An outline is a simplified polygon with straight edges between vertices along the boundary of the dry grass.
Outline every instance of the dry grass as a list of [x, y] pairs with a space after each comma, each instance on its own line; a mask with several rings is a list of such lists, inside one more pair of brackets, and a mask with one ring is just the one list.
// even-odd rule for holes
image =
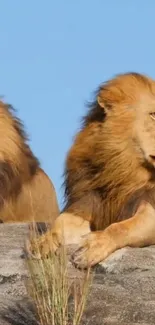
[[28, 291], [32, 298], [33, 298], [39, 319], [40, 325], [79, 325], [85, 308], [88, 291], [91, 279], [90, 270], [81, 273], [81, 277], [72, 279], [69, 277], [68, 270], [68, 260], [66, 251], [65, 247], [62, 247], [58, 255], [53, 254], [50, 258], [42, 260], [33, 260], [29, 259], [27, 262], [30, 275], [30, 283], [28, 287]]

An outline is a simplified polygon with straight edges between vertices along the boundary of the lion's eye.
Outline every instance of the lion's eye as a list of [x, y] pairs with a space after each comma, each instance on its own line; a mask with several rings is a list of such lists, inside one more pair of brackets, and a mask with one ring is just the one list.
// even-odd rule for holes
[[153, 113], [150, 113], [151, 118], [154, 120], [155, 120], [155, 112], [151, 112]]

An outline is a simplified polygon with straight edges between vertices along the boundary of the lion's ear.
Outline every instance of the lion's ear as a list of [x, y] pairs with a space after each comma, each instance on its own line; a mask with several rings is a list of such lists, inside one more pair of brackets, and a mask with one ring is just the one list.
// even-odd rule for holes
[[103, 108], [105, 107], [105, 102], [104, 104], [103, 100], [100, 95], [98, 95], [97, 100], [98, 104]]
[[107, 104], [103, 98], [99, 95], [98, 94], [97, 101], [100, 107], [104, 109], [105, 113], [108, 113], [110, 105], [107, 105]]

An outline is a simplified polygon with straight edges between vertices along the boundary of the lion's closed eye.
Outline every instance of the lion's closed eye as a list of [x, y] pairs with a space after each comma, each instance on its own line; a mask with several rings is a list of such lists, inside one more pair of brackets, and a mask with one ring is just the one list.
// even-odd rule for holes
[[154, 121], [155, 119], [155, 112], [151, 112], [150, 115], [150, 116]]

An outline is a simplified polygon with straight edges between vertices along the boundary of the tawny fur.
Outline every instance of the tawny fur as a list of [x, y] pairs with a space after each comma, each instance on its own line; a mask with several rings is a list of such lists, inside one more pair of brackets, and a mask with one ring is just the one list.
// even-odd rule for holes
[[41, 168], [38, 160], [32, 152], [27, 142], [28, 139], [21, 122], [15, 115], [14, 110], [10, 105], [4, 104], [1, 100], [0, 105], [0, 222], [24, 222], [29, 221], [48, 222], [52, 223], [59, 214], [59, 210], [55, 190], [53, 184], [45, 173]]
[[[152, 188], [155, 184], [155, 170], [151, 165], [145, 168], [145, 161], [138, 150], [136, 140], [130, 143], [131, 129], [134, 116], [134, 112], [129, 115], [130, 105], [136, 105], [141, 94], [152, 94], [153, 89], [155, 97], [155, 87], [151, 80], [137, 74], [130, 74], [121, 76], [109, 82], [100, 88], [97, 96], [100, 97], [100, 103], [103, 102], [103, 108], [97, 101], [93, 103], [91, 108], [87, 115], [84, 117], [82, 130], [78, 133], [67, 157], [65, 175], [65, 196], [66, 204], [64, 208], [64, 212], [70, 212], [81, 216], [85, 219], [89, 220], [93, 230], [99, 230], [103, 229], [113, 222], [115, 222], [132, 215], [135, 211], [135, 207], [140, 200], [144, 199], [146, 195], [152, 194]], [[110, 116], [110, 113], [115, 107], [114, 115]], [[147, 105], [148, 100], [144, 98], [144, 105]], [[109, 110], [109, 117], [106, 116], [106, 110]], [[135, 155], [135, 149], [137, 149], [137, 155]], [[155, 153], [155, 145], [153, 149]], [[130, 201], [135, 203], [130, 204]]]
[[[38, 240], [37, 245], [40, 245], [41, 255], [47, 255], [49, 250], [47, 242], [55, 245], [54, 250], [56, 250], [56, 237], [58, 243], [63, 244], [61, 226], [63, 224], [66, 242], [72, 241], [73, 231], [69, 231], [70, 225], [74, 223], [74, 235], [78, 243], [84, 231], [87, 236], [74, 258], [77, 264], [85, 266], [89, 264], [93, 265], [106, 257], [113, 251], [126, 245], [143, 245], [155, 242], [155, 127], [155, 82], [146, 76], [135, 73], [120, 75], [102, 85], [97, 91], [95, 101], [84, 118], [81, 129], [76, 136], [67, 156], [64, 176], [65, 196], [65, 206], [60, 216], [56, 221], [53, 229]], [[77, 236], [77, 226], [81, 221], [81, 234]]]

